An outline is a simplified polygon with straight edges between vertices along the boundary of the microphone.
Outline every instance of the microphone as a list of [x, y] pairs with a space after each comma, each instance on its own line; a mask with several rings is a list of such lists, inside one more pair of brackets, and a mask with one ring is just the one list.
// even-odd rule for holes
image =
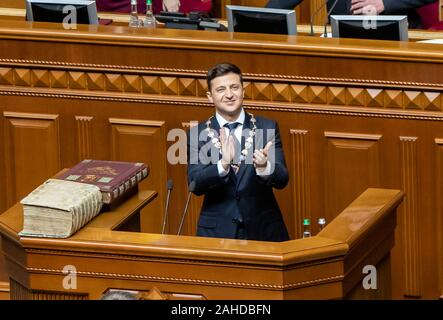
[[181, 220], [181, 222], [178, 230], [177, 235], [180, 235], [183, 225], [188, 208], [190, 200], [190, 198], [192, 193], [195, 189], [196, 184], [195, 181], [191, 181], [191, 182], [188, 189], [189, 190], [186, 204], [184, 210]]
[[313, 26], [314, 26], [313, 20], [315, 16], [319, 13], [321, 9], [327, 5], [328, 1], [329, 0], [325, 0], [323, 4], [319, 7], [316, 10], [311, 16], [310, 21], [310, 36], [314, 36], [315, 35]]
[[170, 178], [167, 182], [167, 189], [168, 189], [166, 201], [165, 212], [163, 218], [162, 230], [162, 234], [164, 234], [165, 230], [166, 223], [167, 219], [169, 203], [171, 191], [173, 190], [173, 180], [171, 179]]
[[324, 37], [328, 37], [327, 30], [327, 23], [328, 25], [329, 18], [333, 10], [337, 4], [338, 2], [338, 0], [335, 0], [333, 4], [327, 13], [326, 21], [324, 25]]

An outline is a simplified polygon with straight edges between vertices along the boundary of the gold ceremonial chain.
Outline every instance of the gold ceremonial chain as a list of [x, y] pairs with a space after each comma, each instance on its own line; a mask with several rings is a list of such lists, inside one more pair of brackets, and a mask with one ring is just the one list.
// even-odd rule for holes
[[[251, 118], [250, 120], [253, 126], [253, 128], [249, 131], [249, 135], [246, 139], [245, 144], [245, 148], [241, 151], [240, 160], [240, 161], [244, 161], [246, 156], [248, 155], [248, 150], [252, 147], [253, 143], [253, 137], [255, 136], [257, 127], [256, 126], [256, 120], [253, 114], [249, 113], [247, 114], [249, 114]], [[208, 136], [213, 144], [219, 151], [221, 154], [221, 144], [220, 137], [216, 137], [216, 131], [210, 127], [211, 121], [211, 119], [215, 116], [211, 116], [206, 122], [206, 126], [207, 126], [205, 130], [208, 132]]]

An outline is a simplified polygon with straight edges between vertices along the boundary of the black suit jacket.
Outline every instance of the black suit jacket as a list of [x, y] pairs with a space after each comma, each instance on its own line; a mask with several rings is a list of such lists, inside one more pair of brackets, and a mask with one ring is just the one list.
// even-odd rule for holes
[[[421, 21], [415, 9], [422, 6], [435, 2], [437, 0], [383, 0], [385, 9], [381, 14], [390, 15], [408, 15], [409, 28], [421, 28]], [[292, 9], [304, 0], [270, 0], [265, 7], [273, 8], [288, 9]], [[345, 15], [350, 14], [350, 0], [339, 0], [331, 13], [332, 15]], [[335, 0], [328, 0], [328, 10], [331, 7]]]
[[[209, 138], [205, 138], [206, 126], [204, 122], [190, 130], [188, 137], [188, 182], [195, 181], [195, 194], [205, 196], [198, 223], [197, 236], [228, 238], [236, 238], [237, 220], [242, 220], [245, 226], [247, 239], [267, 241], [285, 241], [290, 239], [278, 205], [273, 193], [273, 188], [283, 189], [287, 184], [289, 177], [284, 158], [278, 127], [275, 122], [261, 117], [256, 117], [257, 133], [262, 128], [264, 137], [257, 139], [250, 151], [263, 148], [266, 143], [275, 137], [273, 145], [275, 152], [270, 152], [269, 160], [273, 171], [267, 179], [257, 176], [255, 168], [252, 164], [241, 163], [238, 173], [234, 173], [232, 169], [226, 177], [220, 177], [218, 172], [217, 163], [221, 156], [219, 150], [214, 147]], [[252, 128], [250, 115], [246, 112], [243, 130]], [[211, 128], [219, 132], [220, 128], [215, 116], [211, 120]], [[197, 138], [203, 131], [203, 138]], [[242, 150], [244, 145], [244, 137], [242, 143]], [[268, 133], [267, 129], [274, 129]], [[212, 162], [208, 163], [211, 156]]]

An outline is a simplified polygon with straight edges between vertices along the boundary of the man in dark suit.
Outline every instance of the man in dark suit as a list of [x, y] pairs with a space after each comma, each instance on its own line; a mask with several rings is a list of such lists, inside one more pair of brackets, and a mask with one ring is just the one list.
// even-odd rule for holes
[[287, 185], [289, 178], [284, 158], [277, 122], [251, 114], [243, 109], [244, 88], [241, 71], [237, 66], [227, 63], [215, 65], [207, 74], [208, 90], [207, 94], [209, 101], [215, 105], [215, 114], [206, 121], [199, 124], [191, 129], [188, 136], [188, 182], [195, 186], [193, 193], [205, 196], [198, 223], [197, 236], [271, 241], [285, 241], [290, 239], [278, 205], [273, 193], [273, 188], [282, 189]]
[[[409, 28], [421, 28], [421, 23], [420, 18], [415, 9], [438, 0], [339, 0], [331, 12], [332, 15], [342, 15], [353, 14], [357, 15], [367, 13], [374, 14], [395, 15], [408, 15]], [[270, 8], [292, 9], [304, 0], [269, 0], [266, 6]], [[328, 0], [327, 6], [329, 10], [336, 0]], [[367, 10], [368, 6], [372, 6], [373, 10]]]

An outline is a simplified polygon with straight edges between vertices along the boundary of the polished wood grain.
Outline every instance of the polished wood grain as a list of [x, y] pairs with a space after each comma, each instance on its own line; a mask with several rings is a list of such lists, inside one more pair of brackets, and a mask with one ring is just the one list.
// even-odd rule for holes
[[[435, 226], [443, 217], [437, 185], [438, 150], [434, 140], [443, 138], [442, 119], [442, 52], [437, 45], [392, 42], [218, 33], [172, 30], [132, 30], [122, 27], [102, 26], [68, 31], [51, 24], [8, 23], [0, 20], [0, 113], [0, 137], [4, 150], [0, 168], [0, 190], [0, 207], [3, 211], [35, 187], [34, 178], [47, 179], [62, 167], [73, 167], [83, 155], [91, 154], [98, 159], [129, 159], [153, 164], [153, 174], [141, 184], [141, 190], [159, 190], [158, 205], [164, 206], [166, 179], [173, 178], [174, 185], [167, 233], [176, 234], [186, 199], [186, 164], [165, 164], [165, 152], [175, 141], [164, 141], [169, 131], [193, 120], [204, 121], [214, 112], [206, 97], [205, 73], [215, 62], [228, 61], [238, 64], [245, 73], [245, 107], [249, 112], [274, 119], [279, 123], [285, 154], [291, 177], [289, 186], [276, 194], [292, 239], [300, 237], [302, 217], [311, 217], [314, 222], [322, 216], [331, 221], [366, 187], [408, 188], [404, 206], [413, 210], [401, 211], [392, 257], [392, 294], [396, 299], [408, 296], [411, 288], [420, 288], [417, 298], [437, 298], [443, 293], [443, 287], [437, 276], [442, 268], [442, 240]], [[416, 137], [416, 169], [403, 171], [402, 148], [400, 137]], [[185, 223], [184, 234], [193, 236], [202, 199], [194, 197]], [[162, 210], [157, 210], [155, 215], [142, 213], [142, 230], [161, 230]], [[26, 157], [19, 170], [33, 170], [28, 181], [13, 170], [15, 154]], [[34, 126], [38, 134], [28, 128], [11, 126], [11, 118], [15, 123], [45, 123], [48, 134]], [[26, 132], [26, 139], [12, 140], [15, 132]], [[49, 151], [42, 146], [47, 138], [51, 147]], [[48, 171], [46, 156], [54, 168]], [[409, 237], [409, 230], [417, 230], [417, 235]], [[30, 157], [22, 153], [29, 148]]]
[[[23, 224], [23, 214], [21, 206], [17, 204], [0, 216], [0, 232], [11, 282], [11, 299], [99, 299], [102, 294], [110, 289], [149, 291], [153, 289], [180, 297], [212, 299], [312, 299], [365, 298], [362, 293], [363, 266], [369, 264], [380, 267], [381, 274], [387, 273], [387, 281], [378, 283], [378, 288], [370, 296], [374, 298], [389, 298], [391, 282], [389, 278], [390, 270], [384, 267], [390, 261], [390, 251], [394, 244], [394, 231], [396, 224], [396, 209], [403, 199], [403, 193], [397, 190], [379, 189], [368, 189], [356, 199], [323, 230], [311, 238], [288, 241], [281, 243], [166, 235], [120, 231], [121, 225], [130, 219], [138, 218], [137, 212], [153, 199], [155, 192], [142, 191], [114, 210], [102, 213], [71, 237], [64, 239], [21, 237], [17, 235]], [[63, 288], [64, 268], [67, 264], [76, 268], [77, 288]]]
[[[9, 300], [10, 298], [10, 288], [9, 281], [1, 281], [0, 284], [0, 300]], [[5, 267], [2, 265], [0, 268], [2, 268], [3, 271]]]
[[[5, 112], [5, 153], [6, 167], [7, 199], [8, 205], [12, 205], [16, 200], [22, 198], [39, 185], [44, 178], [52, 175], [60, 170], [60, 149], [59, 124], [58, 115]], [[46, 168], [38, 172], [33, 171], [35, 167]]]
[[419, 198], [417, 196], [418, 189], [416, 189], [418, 176], [417, 171], [417, 137], [400, 136], [402, 162], [402, 177], [403, 185], [402, 189], [409, 195], [411, 201], [406, 201], [404, 207], [402, 226], [404, 230], [403, 234], [405, 235], [404, 241], [405, 269], [406, 281], [405, 279], [406, 289], [406, 295], [413, 297], [420, 297], [422, 284], [420, 268], [421, 253], [420, 246], [420, 228], [421, 220], [417, 211]]
[[312, 220], [312, 214], [310, 202], [310, 192], [311, 194], [309, 176], [311, 175], [309, 161], [310, 161], [309, 152], [309, 132], [306, 130], [302, 130], [290, 129], [291, 139], [291, 153], [292, 155], [289, 169], [292, 175], [290, 178], [295, 183], [292, 183], [293, 187], [293, 198], [294, 218], [289, 222], [293, 227], [295, 238], [301, 238], [303, 233], [303, 225], [299, 222], [308, 219]]

